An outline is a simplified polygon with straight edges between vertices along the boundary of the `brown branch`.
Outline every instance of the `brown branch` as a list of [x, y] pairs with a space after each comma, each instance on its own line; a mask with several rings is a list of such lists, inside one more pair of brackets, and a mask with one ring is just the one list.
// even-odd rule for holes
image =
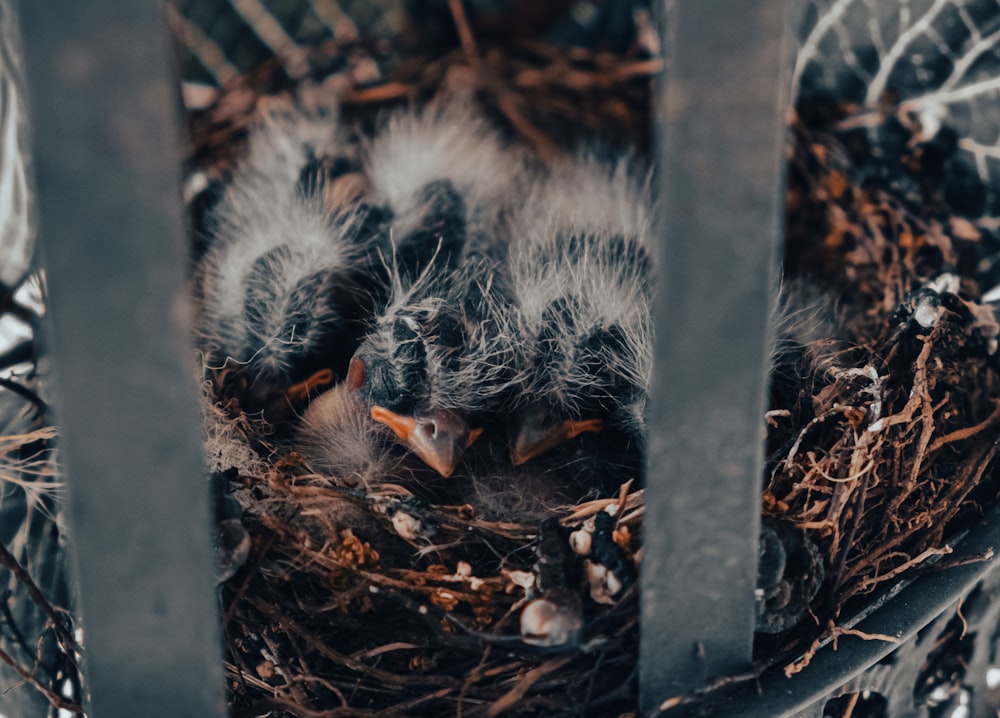
[[951, 554], [953, 549], [947, 545], [941, 548], [929, 548], [892, 570], [884, 574], [870, 578], [860, 582], [855, 588], [855, 591], [859, 593], [864, 592], [872, 588], [876, 585], [889, 581], [903, 573], [923, 563], [931, 557]]
[[983, 421], [976, 425], [955, 431], [940, 437], [931, 444], [929, 449], [929, 453], [933, 453], [945, 445], [970, 438], [980, 433], [994, 424], [1000, 421], [1000, 400], [993, 399], [994, 409], [990, 416]]
[[343, 104], [354, 105], [371, 104], [403, 99], [410, 96], [416, 89], [411, 86], [400, 82], [392, 81], [377, 86], [351, 90], [344, 95]]
[[527, 119], [522, 111], [523, 101], [516, 95], [508, 91], [500, 90], [497, 99], [498, 107], [505, 117], [524, 138], [532, 145], [542, 161], [549, 165], [553, 164], [561, 155], [557, 145], [546, 135], [537, 128]]
[[58, 709], [63, 710], [79, 715], [83, 715], [82, 706], [78, 703], [66, 700], [50, 689], [40, 681], [29, 671], [16, 662], [9, 654], [0, 649], [0, 660], [8, 665], [23, 678], [23, 680], [37, 690], [49, 701], [50, 705]]
[[436, 688], [444, 685], [451, 689], [455, 686], [455, 679], [443, 675], [411, 676], [393, 673], [367, 665], [335, 650], [314, 635], [312, 631], [299, 624], [289, 616], [280, 613], [278, 608], [266, 604], [255, 606], [275, 625], [280, 625], [301, 637], [313, 649], [331, 661], [347, 669], [360, 674], [369, 676], [385, 687], [423, 686]]
[[689, 704], [701, 699], [722, 688], [732, 685], [759, 679], [760, 675], [758, 671], [754, 670], [745, 673], [726, 676], [710, 680], [705, 686], [690, 692], [665, 699], [657, 706], [657, 711], [662, 713], [682, 705]]
[[876, 640], [895, 644], [899, 642], [899, 638], [883, 634], [867, 633], [859, 630], [844, 627], [834, 626], [831, 630], [831, 635], [833, 639], [833, 647], [835, 651], [837, 647], [837, 639], [843, 635], [847, 635], [856, 637], [866, 641]]
[[550, 660], [518, 677], [515, 686], [488, 707], [486, 714], [489, 718], [493, 718], [501, 714], [519, 702], [526, 694], [529, 689], [548, 674], [558, 670], [571, 661], [571, 657], [562, 657]]
[[481, 62], [481, 57], [473, 34], [461, 0], [449, 0], [449, 6], [461, 43], [464, 54], [470, 66], [477, 69]]
[[24, 586], [29, 596], [44, 612], [48, 617], [62, 649], [76, 669], [75, 653], [80, 649], [65, 622], [66, 616], [65, 612], [57, 611], [46, 599], [37, 585], [26, 571], [9, 551], [4, 544], [0, 541], [0, 564], [9, 570], [16, 580]]

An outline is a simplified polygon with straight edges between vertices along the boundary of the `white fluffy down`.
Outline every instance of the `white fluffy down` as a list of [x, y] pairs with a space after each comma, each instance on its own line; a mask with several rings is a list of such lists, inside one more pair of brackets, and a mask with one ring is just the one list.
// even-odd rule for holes
[[367, 166], [377, 199], [403, 211], [418, 190], [431, 181], [447, 178], [462, 194], [473, 193], [473, 200], [499, 196], [510, 188], [512, 176], [520, 172], [520, 156], [503, 145], [495, 131], [470, 107], [461, 103], [429, 107], [419, 113], [407, 112], [393, 115], [367, 149]]
[[296, 448], [314, 470], [348, 481], [357, 481], [361, 486], [370, 487], [384, 482], [386, 477], [397, 477], [402, 466], [399, 458], [390, 451], [390, 440], [381, 426], [373, 421], [357, 395], [343, 383], [326, 392], [312, 402], [302, 417], [294, 442]]
[[[553, 170], [552, 175], [536, 184], [514, 223], [511, 251], [511, 282], [518, 306], [519, 332], [524, 337], [539, 336], [547, 310], [557, 301], [567, 302], [572, 312], [556, 334], [564, 345], [561, 355], [566, 364], [549, 375], [561, 378], [556, 386], [530, 387], [531, 391], [548, 391], [557, 401], [570, 406], [594, 381], [573, 358], [584, 337], [592, 330], [616, 327], [623, 333], [624, 350], [605, 355], [610, 370], [636, 386], [649, 387], [652, 364], [652, 317], [653, 277], [649, 263], [629, 261], [624, 250], [643, 253], [652, 262], [653, 211], [649, 201], [649, 178], [626, 159], [611, 166], [585, 156], [569, 160]], [[644, 407], [623, 407], [623, 421], [641, 424]], [[568, 237], [586, 238], [570, 252], [565, 249]], [[523, 363], [532, 366], [530, 358]]]
[[372, 184], [375, 202], [389, 206], [398, 218], [394, 233], [405, 232], [411, 215], [419, 208], [416, 203], [420, 190], [432, 181], [448, 180], [463, 197], [471, 211], [470, 220], [478, 226], [496, 223], [504, 210], [517, 200], [516, 188], [521, 185], [525, 174], [524, 153], [506, 145], [485, 119], [467, 103], [451, 102], [443, 105], [432, 105], [419, 112], [402, 112], [391, 116], [379, 133], [366, 147], [366, 171]]
[[[240, 362], [259, 361], [272, 371], [283, 371], [284, 356], [275, 346], [284, 339], [278, 335], [284, 318], [297, 309], [289, 304], [294, 289], [304, 278], [324, 270], [334, 273], [351, 267], [363, 258], [364, 252], [349, 235], [349, 222], [335, 222], [318, 197], [304, 197], [298, 190], [299, 177], [310, 152], [335, 154], [340, 130], [333, 115], [288, 110], [267, 115], [251, 132], [248, 153], [211, 218], [212, 243], [196, 274], [203, 307], [199, 330], [207, 346]], [[264, 327], [249, 328], [244, 311], [248, 294], [261, 294], [271, 297], [272, 304], [259, 314], [270, 319]], [[289, 251], [270, 255], [255, 275], [263, 286], [255, 287], [248, 283], [248, 273], [261, 257], [283, 246]]]

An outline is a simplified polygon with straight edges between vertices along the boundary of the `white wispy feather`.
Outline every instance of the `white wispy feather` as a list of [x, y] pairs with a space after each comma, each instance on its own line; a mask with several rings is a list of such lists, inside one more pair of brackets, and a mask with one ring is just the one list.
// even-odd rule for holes
[[[355, 237], [350, 215], [334, 216], [318, 196], [305, 195], [298, 189], [300, 173], [309, 160], [309, 153], [336, 154], [339, 128], [332, 112], [318, 114], [290, 110], [269, 115], [250, 133], [249, 152], [208, 223], [214, 240], [199, 268], [198, 283], [202, 301], [201, 334], [209, 349], [239, 362], [252, 364], [258, 373], [274, 376], [286, 372], [309, 339], [307, 325], [314, 330], [327, 323], [331, 331], [337, 329], [339, 319], [327, 302], [302, 303], [311, 298], [300, 292], [304, 279], [326, 275], [335, 283], [363, 262], [368, 248]], [[304, 322], [297, 334], [296, 318]], [[248, 308], [255, 319], [248, 321]]]
[[[507, 220], [518, 201], [527, 172], [524, 152], [511, 148], [469, 104], [455, 101], [390, 116], [379, 134], [365, 146], [364, 163], [374, 203], [388, 207], [394, 216], [389, 264], [390, 294], [385, 309], [376, 316], [361, 352], [383, 359], [380, 368], [392, 372], [394, 383], [410, 392], [423, 409], [451, 409], [468, 412], [483, 412], [510, 383], [503, 375], [508, 372], [511, 334], [495, 281], [498, 263], [510, 235]], [[462, 243], [457, 257], [448, 255], [447, 243], [454, 238], [441, 238], [437, 250], [415, 279], [401, 277], [395, 262], [395, 245], [426, 221], [426, 187], [441, 182], [448, 183], [460, 199]], [[402, 374], [406, 367], [385, 360], [397, 353], [399, 340], [392, 328], [402, 321], [422, 344], [426, 359], [420, 382], [406, 381]], [[439, 341], [436, 329], [445, 324], [462, 326], [465, 344], [458, 348]]]
[[496, 131], [469, 103], [452, 101], [442, 104], [431, 105], [418, 112], [408, 111], [391, 115], [379, 133], [365, 148], [365, 166], [372, 188], [373, 202], [390, 207], [397, 218], [393, 231], [397, 237], [406, 232], [420, 216], [420, 191], [429, 183], [442, 180], [450, 182], [463, 198], [469, 213], [467, 219], [473, 232], [488, 230], [495, 233], [503, 213], [518, 197], [514, 190], [525, 173], [525, 153], [507, 145]]
[[772, 381], [792, 381], [797, 383], [804, 380], [806, 371], [819, 377], [831, 376], [841, 368], [841, 353], [851, 345], [845, 322], [844, 310], [840, 305], [835, 291], [806, 276], [782, 278], [775, 305], [772, 312], [772, 340], [770, 358]]
[[391, 440], [384, 427], [373, 421], [357, 394], [345, 384], [340, 384], [314, 400], [306, 410], [299, 424], [293, 444], [312, 469], [348, 482], [355, 482], [367, 488], [372, 488], [390, 479], [401, 480], [405, 471], [404, 461], [391, 451]]
[[[467, 412], [486, 411], [508, 385], [512, 354], [512, 330], [505, 311], [495, 289], [496, 265], [489, 258], [469, 256], [454, 269], [439, 268], [436, 256], [413, 283], [403, 283], [395, 272], [390, 298], [384, 310], [374, 321], [360, 351], [368, 359], [376, 358], [391, 372], [396, 386], [405, 387], [422, 410], [449, 409]], [[421, 380], [416, 386], [408, 382], [404, 373], [407, 367], [392, 360], [403, 348], [396, 329], [398, 324], [404, 324], [414, 336], [404, 341], [421, 342], [424, 361]], [[440, 331], [444, 327], [461, 330], [463, 337], [462, 345], [456, 345], [441, 341]]]
[[[598, 380], [581, 360], [581, 348], [592, 331], [618, 329], [620, 344], [616, 351], [605, 351], [598, 357], [611, 375], [637, 387], [648, 388], [652, 361], [652, 211], [648, 176], [626, 158], [611, 166], [586, 156], [566, 162], [537, 184], [514, 225], [510, 259], [512, 292], [517, 301], [518, 329], [524, 351], [520, 364], [525, 395], [549, 400], [570, 413], [594, 391]], [[532, 340], [540, 336], [547, 325], [559, 348], [553, 353], [558, 365], [548, 367], [543, 378], [534, 372], [539, 348]], [[641, 429], [645, 407], [641, 397], [637, 404], [620, 405], [612, 418]], [[551, 311], [554, 305], [566, 306], [565, 316]]]

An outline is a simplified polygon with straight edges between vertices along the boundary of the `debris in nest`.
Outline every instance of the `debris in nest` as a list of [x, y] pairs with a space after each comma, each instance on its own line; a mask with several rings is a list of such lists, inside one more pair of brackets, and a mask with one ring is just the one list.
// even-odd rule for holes
[[[401, 487], [369, 491], [355, 481], [313, 473], [298, 457], [277, 455], [268, 427], [226, 394], [209, 421], [212, 469], [227, 470], [219, 521], [229, 540], [223, 544], [222, 587], [230, 704], [233, 715], [307, 715], [319, 711], [394, 715], [579, 713], [612, 714], [634, 710], [642, 491], [625, 486], [620, 495], [553, 510], [558, 520], [540, 525], [489, 520], [470, 505], [438, 505], [415, 497]], [[830, 336], [809, 338], [789, 354], [796, 370], [782, 375], [769, 413], [758, 611], [759, 630], [776, 633], [786, 647], [780, 656], [758, 656], [764, 664], [786, 663], [829, 638], [858, 633], [836, 622], [860, 603], [950, 551], [950, 537], [996, 498], [995, 440], [1000, 413], [994, 286], [982, 253], [990, 232], [951, 212], [913, 152], [898, 169], [908, 181], [869, 183], [858, 150], [836, 133], [837, 125], [816, 126], [794, 121], [791, 130], [785, 276], [804, 279], [838, 302]], [[503, 48], [468, 42], [446, 56], [403, 63], [396, 79], [373, 85], [341, 83], [345, 106], [362, 120], [395, 103], [423, 100], [443, 89], [472, 91], [507, 129], [547, 157], [574, 133], [619, 137], [648, 146], [649, 79], [659, 68], [659, 59], [640, 52], [624, 56], [555, 47], [536, 41]], [[204, 199], [240, 150], [246, 126], [262, 101], [245, 79], [212, 109], [191, 115], [196, 167], [212, 166], [195, 195]], [[933, 115], [922, 116], [905, 146], [915, 150], [936, 134]], [[903, 198], [892, 190], [901, 184], [910, 188]], [[561, 131], [571, 117], [575, 133]]]
[[[946, 541], [967, 521], [981, 515], [983, 505], [996, 500], [995, 436], [1000, 417], [1000, 378], [996, 354], [998, 324], [975, 271], [984, 236], [964, 219], [952, 216], [941, 191], [914, 160], [896, 170], [915, 174], [924, 193], [922, 202], [902, 201], [877, 184], [862, 184], [864, 156], [855, 155], [832, 133], [796, 122], [793, 126], [787, 212], [785, 276], [809, 277], [839, 301], [841, 324], [836, 341], [809, 345], [798, 355], [798, 391], [773, 392], [768, 433], [768, 467], [764, 495], [764, 514], [798, 527], [822, 551], [828, 574], [823, 589], [810, 609], [821, 621], [836, 621], [880, 590], [951, 549]], [[791, 633], [800, 647], [809, 631], [800, 627]], [[829, 628], [821, 633], [833, 636], [843, 629]]]
[[[637, 636], [635, 591], [624, 591], [614, 606], [585, 603], [579, 565], [572, 564], [568, 534], [613, 501], [595, 502], [567, 524], [548, 523], [542, 530], [548, 549], [533, 553], [538, 526], [484, 522], [466, 507], [431, 506], [362, 493], [291, 465], [265, 478], [233, 476], [233, 495], [243, 508], [243, 521], [254, 543], [249, 563], [223, 586], [233, 715], [255, 710], [294, 711], [337, 706], [378, 710], [401, 715], [436, 714], [498, 703], [545, 661], [544, 652], [561, 651], [560, 667], [524, 687], [523, 705], [571, 705], [600, 695], [590, 670], [600, 664], [609, 690], [631, 680]], [[418, 551], [394, 530], [389, 509], [414, 513], [439, 527]], [[642, 493], [633, 491], [624, 496], [621, 524], [637, 532]], [[627, 706], [629, 693], [620, 691], [606, 704]], [[304, 671], [322, 680], [304, 682], [294, 678]], [[595, 636], [595, 621], [611, 627]]]
[[[276, 57], [247, 74], [233, 78], [211, 105], [192, 108], [188, 115], [188, 192], [192, 198], [217, 189], [218, 181], [225, 178], [244, 149], [248, 128], [275, 98], [293, 98], [298, 103], [314, 104], [314, 96], [338, 96], [344, 115], [370, 126], [387, 108], [423, 103], [444, 93], [474, 98], [499, 125], [531, 146], [548, 161], [587, 138], [648, 153], [652, 145], [651, 83], [663, 69], [648, 11], [637, 9], [635, 41], [623, 53], [554, 44], [520, 31], [498, 42], [466, 42], [453, 49], [421, 48], [403, 55], [393, 77], [370, 83], [343, 69], [338, 58], [377, 55], [376, 50], [355, 37], [330, 41], [314, 48], [301, 48], [313, 70], [308, 77], [288, 73], [284, 58]], [[461, 13], [456, 20], [466, 38], [473, 35]], [[505, 27], [517, 27], [518, 17], [504, 17]], [[315, 81], [316, 88], [305, 93], [302, 88]]]
[[820, 550], [803, 531], [786, 522], [768, 519], [762, 524], [759, 545], [759, 560], [756, 598], [756, 631], [770, 634], [781, 633], [795, 627], [809, 611], [809, 606], [818, 593], [825, 580], [825, 568]]
[[[23, 492], [28, 513], [22, 524], [10, 532], [9, 544], [0, 543], [0, 573], [6, 576], [7, 584], [0, 596], [0, 660], [21, 678], [19, 683], [6, 687], [5, 692], [23, 685], [23, 690], [36, 691], [53, 707], [74, 715], [82, 715], [82, 650], [79, 640], [79, 631], [68, 605], [57, 605], [58, 591], [53, 596], [53, 565], [39, 559], [31, 542], [38, 539], [38, 525], [46, 532], [55, 532], [60, 523], [55, 501], [63, 486], [51, 452], [57, 433], [55, 427], [42, 425], [45, 417], [39, 415], [33, 423], [41, 427], [28, 432], [0, 437], [0, 482], [13, 492], [0, 491], [5, 501], [16, 507], [13, 494]], [[31, 563], [18, 559], [21, 555]]]

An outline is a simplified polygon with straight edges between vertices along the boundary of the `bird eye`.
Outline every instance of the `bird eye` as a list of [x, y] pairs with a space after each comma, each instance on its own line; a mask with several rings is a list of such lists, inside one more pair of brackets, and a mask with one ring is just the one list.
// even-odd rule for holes
[[364, 384], [366, 376], [365, 366], [363, 360], [356, 356], [351, 359], [348, 370], [347, 377], [347, 384], [349, 389], [353, 391], [359, 390]]

